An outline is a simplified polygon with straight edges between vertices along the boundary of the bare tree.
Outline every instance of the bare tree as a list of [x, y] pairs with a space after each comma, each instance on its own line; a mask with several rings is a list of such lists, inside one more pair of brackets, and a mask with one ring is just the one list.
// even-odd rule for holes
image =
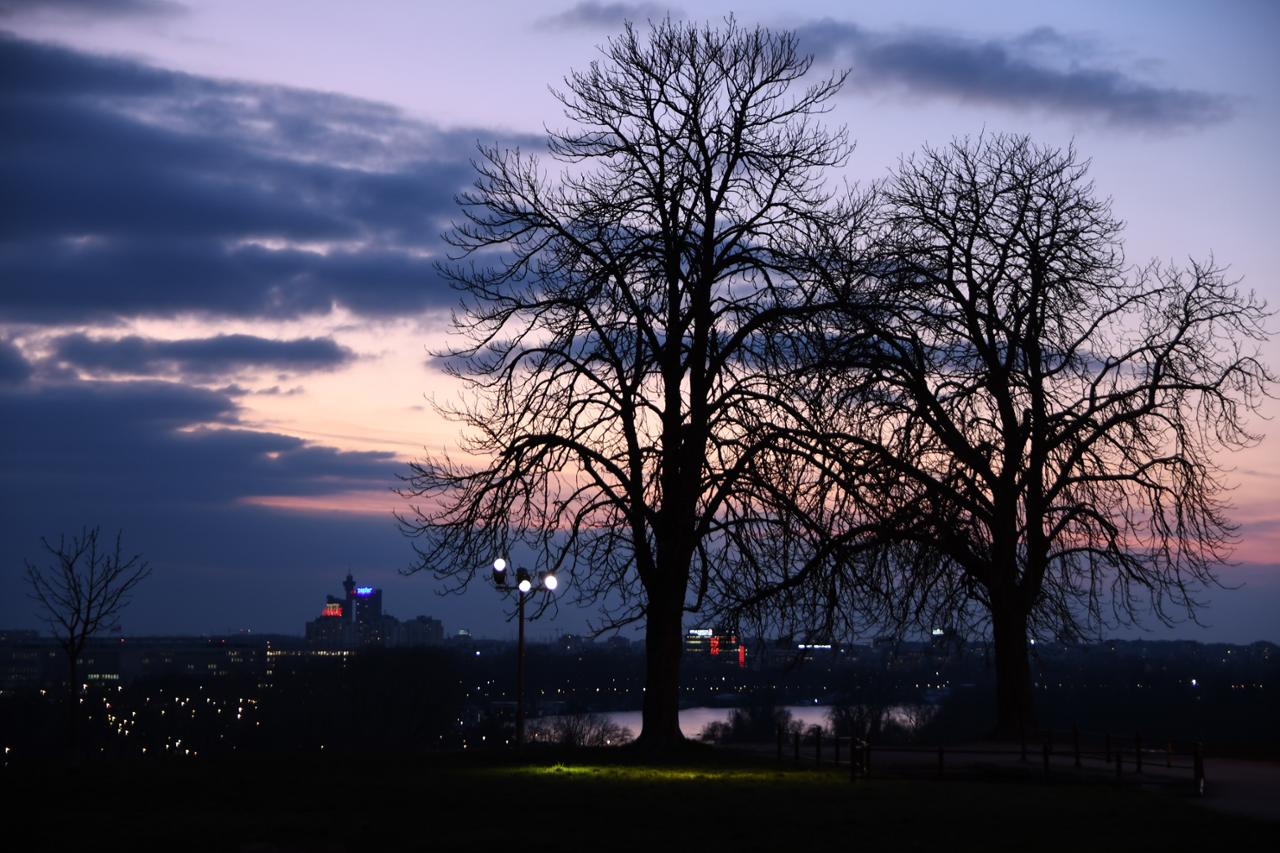
[[770, 504], [780, 493], [763, 461], [807, 434], [774, 365], [786, 362], [785, 333], [794, 321], [830, 308], [830, 297], [811, 285], [815, 242], [828, 241], [859, 219], [855, 202], [825, 190], [822, 170], [842, 163], [849, 152], [844, 131], [828, 132], [815, 123], [844, 78], [829, 77], [797, 90], [812, 61], [797, 54], [795, 37], [759, 29], [697, 27], [666, 20], [643, 38], [630, 26], [603, 49], [603, 60], [568, 76], [559, 98], [574, 128], [548, 133], [550, 153], [565, 169], [555, 182], [545, 176], [537, 157], [482, 148], [475, 189], [459, 198], [466, 218], [451, 239], [470, 264], [446, 269], [465, 295], [453, 372], [467, 383], [467, 402], [445, 413], [465, 426], [464, 463], [439, 455], [414, 464], [401, 492], [416, 503], [401, 523], [417, 539], [418, 566], [463, 587], [496, 556], [526, 547], [542, 569], [568, 570], [579, 601], [603, 604], [608, 627], [644, 620], [648, 661], [640, 742], [661, 747], [681, 741], [677, 701], [683, 613], [701, 608], [716, 572], [734, 565], [758, 543], [786, 533]]
[[1228, 518], [1221, 454], [1257, 441], [1245, 423], [1273, 380], [1257, 354], [1268, 313], [1252, 294], [1242, 294], [1215, 263], [1128, 268], [1109, 203], [1097, 197], [1075, 152], [1038, 147], [1022, 136], [985, 136], [907, 158], [882, 188], [879, 311], [861, 314], [874, 327], [873, 344], [832, 348], [852, 371], [831, 408], [845, 414], [850, 478], [883, 484], [863, 502], [897, 542], [895, 594], [906, 597], [923, 620], [941, 612], [951, 625], [973, 605], [992, 635], [997, 679], [998, 733], [1013, 734], [1034, 727], [1028, 636], [1077, 635], [1151, 611], [1161, 622], [1195, 617], [1197, 591], [1214, 582], [1214, 567], [1229, 558], [1235, 530]]
[[571, 748], [594, 748], [623, 745], [634, 739], [631, 730], [614, 722], [607, 716], [593, 713], [560, 715], [546, 720], [536, 721], [531, 735], [534, 740]]
[[131, 590], [151, 573], [150, 565], [137, 554], [125, 559], [121, 546], [121, 534], [117, 533], [113, 548], [99, 545], [100, 528], [86, 528], [69, 539], [62, 535], [55, 546], [42, 536], [41, 543], [53, 561], [41, 566], [25, 560], [26, 573], [31, 598], [36, 601], [49, 628], [66, 655], [68, 668], [68, 736], [73, 758], [78, 752], [79, 713], [79, 659], [89, 639], [102, 631], [118, 631], [118, 615], [128, 603]]

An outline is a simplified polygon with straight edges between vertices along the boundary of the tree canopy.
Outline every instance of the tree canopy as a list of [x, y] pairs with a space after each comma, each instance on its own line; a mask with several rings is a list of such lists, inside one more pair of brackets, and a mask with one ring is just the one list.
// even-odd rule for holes
[[644, 619], [649, 665], [641, 742], [679, 741], [676, 696], [683, 613], [699, 609], [716, 575], [743, 559], [759, 560], [758, 542], [787, 535], [774, 505], [785, 496], [768, 466], [806, 435], [804, 411], [792, 406], [785, 384], [789, 329], [835, 304], [814, 273], [819, 246], [837, 243], [861, 217], [857, 201], [828, 190], [825, 170], [842, 164], [850, 151], [844, 130], [828, 131], [817, 122], [843, 77], [828, 77], [799, 88], [812, 60], [799, 55], [793, 34], [741, 29], [732, 19], [720, 29], [666, 21], [643, 37], [631, 26], [604, 48], [602, 59], [568, 76], [558, 95], [571, 127], [548, 133], [549, 154], [563, 169], [548, 178], [540, 158], [518, 151], [482, 149], [475, 188], [459, 199], [465, 218], [450, 236], [459, 261], [445, 269], [465, 297], [455, 325], [452, 372], [466, 383], [464, 402], [446, 412], [465, 427], [464, 461], [435, 456], [415, 463], [402, 491], [416, 503], [402, 523], [417, 540], [419, 567], [464, 586], [497, 555], [528, 552], [541, 568], [569, 576], [578, 599], [603, 606], [608, 626]]
[[853, 476], [893, 484], [874, 509], [897, 548], [894, 594], [915, 596], [910, 609], [937, 624], [961, 622], [970, 603], [993, 634], [999, 690], [1000, 728], [1011, 733], [1032, 726], [1027, 636], [1079, 636], [1151, 611], [1157, 619], [1194, 618], [1197, 592], [1215, 581], [1213, 568], [1229, 558], [1235, 530], [1228, 517], [1222, 453], [1257, 441], [1245, 423], [1272, 379], [1258, 354], [1267, 315], [1264, 304], [1238, 289], [1215, 262], [1129, 267], [1123, 254], [1120, 224], [1094, 189], [1075, 150], [1037, 146], [1024, 136], [994, 135], [962, 140], [906, 158], [881, 190], [875, 264], [878, 310], [862, 314], [855, 337], [872, 345], [844, 349], [848, 378], [833, 409], [847, 413], [846, 456]]

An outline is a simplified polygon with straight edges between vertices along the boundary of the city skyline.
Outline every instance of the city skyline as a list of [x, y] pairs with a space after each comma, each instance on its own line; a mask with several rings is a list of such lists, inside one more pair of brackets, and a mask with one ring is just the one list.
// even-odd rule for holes
[[[129, 633], [297, 632], [318, 599], [348, 570], [383, 589], [405, 615], [424, 613], [488, 637], [512, 633], [502, 601], [482, 580], [461, 597], [437, 598], [431, 578], [398, 576], [413, 556], [389, 515], [400, 503], [389, 491], [424, 446], [436, 453], [456, 440], [423, 395], [447, 400], [454, 390], [428, 352], [441, 348], [454, 295], [433, 269], [477, 140], [537, 150], [542, 126], [562, 123], [547, 86], [591, 61], [627, 12], [640, 21], [666, 11], [652, 4], [511, 5], [509, 14], [391, 4], [375, 16], [348, 9], [309, 14], [299, 5], [115, 3], [10, 4], [0, 19], [6, 140], [5, 196], [20, 200], [7, 214], [0, 249], [0, 412], [4, 412], [3, 578], [16, 589], [24, 557], [37, 559], [38, 538], [97, 524], [124, 530], [126, 550], [143, 552], [157, 568], [123, 618]], [[1215, 256], [1274, 306], [1280, 299], [1270, 201], [1279, 182], [1265, 143], [1277, 129], [1275, 6], [1243, 2], [1224, 16], [1208, 4], [1015, 10], [937, 4], [860, 6], [853, 18], [837, 4], [807, 3], [785, 18], [765, 4], [734, 4], [739, 21], [795, 29], [823, 68], [852, 66], [854, 73], [829, 122], [847, 125], [857, 148], [846, 173], [852, 180], [874, 180], [920, 145], [983, 132], [1026, 131], [1045, 144], [1072, 144], [1092, 162], [1092, 178], [1124, 221], [1130, 260]], [[1116, 634], [1243, 642], [1280, 639], [1278, 436], [1231, 459], [1242, 566], [1223, 569], [1223, 583], [1245, 589], [1209, 592], [1208, 626]], [[591, 614], [565, 604], [557, 621], [532, 623], [533, 634], [582, 633]], [[38, 625], [29, 601], [9, 595], [0, 606], [3, 627]], [[672, 14], [715, 20], [731, 8], [700, 6]], [[975, 56], [995, 65], [993, 75], [976, 74]], [[1274, 338], [1263, 356], [1280, 365]]]

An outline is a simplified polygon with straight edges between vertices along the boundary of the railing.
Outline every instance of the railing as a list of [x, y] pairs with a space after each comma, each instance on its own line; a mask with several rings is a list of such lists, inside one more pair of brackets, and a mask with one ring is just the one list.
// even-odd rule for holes
[[[1204, 796], [1206, 784], [1203, 748], [1199, 741], [1179, 750], [1171, 740], [1154, 746], [1145, 741], [1140, 733], [1128, 738], [1108, 733], [1083, 733], [1077, 726], [1066, 732], [1045, 731], [1036, 756], [1046, 778], [1069, 758], [1070, 769], [1083, 772], [1088, 769], [1113, 768], [1117, 781], [1139, 776], [1139, 781], [1185, 781], [1189, 775], [1195, 795]], [[939, 778], [946, 774], [949, 757], [979, 757], [1016, 759], [1018, 765], [1030, 765], [1034, 753], [1024, 736], [1015, 748], [874, 745], [867, 739], [830, 736], [816, 726], [805, 734], [798, 730], [787, 731], [781, 726], [777, 728], [776, 758], [780, 764], [784, 763], [788, 745], [792, 763], [800, 764], [812, 761], [813, 767], [821, 767], [827, 759], [823, 752], [824, 742], [830, 743], [830, 763], [838, 768], [842, 763], [842, 752], [846, 755], [851, 779], [863, 778], [871, 772], [873, 753], [936, 757], [936, 773]], [[803, 749], [808, 744], [813, 752]]]

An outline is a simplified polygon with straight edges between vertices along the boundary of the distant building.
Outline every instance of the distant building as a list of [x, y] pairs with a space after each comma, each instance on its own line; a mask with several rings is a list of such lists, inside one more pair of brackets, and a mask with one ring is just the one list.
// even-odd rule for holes
[[[175, 677], [203, 680], [231, 677], [257, 678], [265, 667], [267, 651], [271, 643], [298, 644], [297, 639], [272, 635], [220, 637], [127, 637], [97, 638], [90, 640], [78, 658], [78, 671], [85, 684], [109, 684]], [[65, 683], [67, 668], [65, 653], [53, 638], [16, 638], [0, 635], [0, 689]]]
[[344, 584], [354, 632], [355, 646], [383, 645], [386, 640], [383, 631], [382, 590], [369, 586], [356, 586], [349, 573]]
[[444, 642], [444, 634], [443, 625], [439, 620], [425, 616], [419, 616], [409, 620], [402, 621], [390, 616], [384, 616], [384, 634], [388, 645], [400, 647], [418, 647], [439, 645]]
[[308, 646], [324, 649], [336, 649], [345, 648], [350, 645], [351, 632], [349, 626], [348, 612], [344, 607], [343, 603], [329, 595], [320, 617], [305, 624], [305, 635]]
[[439, 644], [444, 641], [443, 625], [437, 620], [421, 615], [405, 622], [383, 613], [382, 589], [358, 584], [349, 572], [342, 585], [344, 593], [342, 597], [328, 596], [320, 615], [305, 625], [306, 643], [313, 648], [327, 650], [344, 650], [370, 646], [394, 646], [409, 647]]
[[327, 649], [344, 649], [370, 645], [383, 645], [385, 640], [382, 609], [382, 590], [369, 586], [358, 586], [350, 572], [342, 583], [344, 594], [342, 598], [327, 595], [325, 604], [319, 617], [306, 624], [305, 633], [308, 644], [316, 648]]
[[956, 654], [962, 651], [965, 645], [965, 639], [952, 627], [935, 627], [930, 631], [929, 647], [932, 654], [940, 656], [948, 656]]
[[685, 637], [685, 654], [690, 657], [709, 657], [728, 664], [735, 664], [740, 668], [746, 668], [746, 646], [737, 632], [716, 628], [695, 628], [687, 630]]

